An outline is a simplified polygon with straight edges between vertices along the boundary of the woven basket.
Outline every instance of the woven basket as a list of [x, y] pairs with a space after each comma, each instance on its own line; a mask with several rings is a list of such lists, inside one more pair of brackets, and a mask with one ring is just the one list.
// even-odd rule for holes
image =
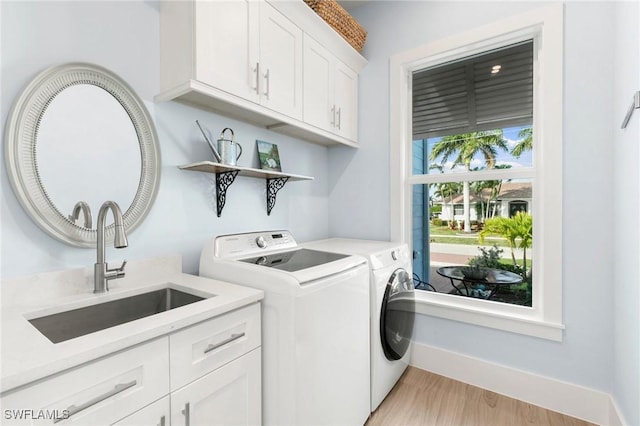
[[353, 47], [359, 52], [361, 52], [365, 43], [367, 32], [347, 11], [334, 0], [304, 0], [307, 5], [337, 32]]

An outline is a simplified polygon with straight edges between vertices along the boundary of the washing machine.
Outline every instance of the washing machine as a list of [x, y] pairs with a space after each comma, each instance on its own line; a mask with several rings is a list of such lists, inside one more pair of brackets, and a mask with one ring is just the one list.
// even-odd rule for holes
[[376, 241], [333, 238], [303, 244], [307, 248], [363, 256], [368, 260], [370, 272], [370, 341], [371, 413], [375, 410], [389, 393], [409, 364], [411, 348], [411, 341], [415, 318], [415, 292], [412, 277], [412, 265], [410, 252], [406, 244]]
[[264, 425], [347, 425], [360, 426], [365, 423], [370, 413], [370, 297], [369, 270], [366, 259], [362, 256], [299, 247], [291, 232], [280, 230], [218, 236], [209, 240], [201, 252], [200, 275], [263, 290], [262, 313], [262, 384], [262, 417]]

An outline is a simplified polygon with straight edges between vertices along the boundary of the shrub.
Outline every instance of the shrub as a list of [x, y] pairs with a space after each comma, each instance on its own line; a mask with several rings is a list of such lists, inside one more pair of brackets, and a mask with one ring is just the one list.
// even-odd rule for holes
[[480, 250], [481, 254], [469, 260], [468, 264], [472, 266], [479, 266], [497, 269], [504, 269], [500, 267], [505, 265], [500, 262], [502, 250], [495, 245], [487, 249], [488, 248], [483, 247], [478, 247], [478, 250]]
[[437, 227], [443, 226], [443, 220], [439, 218], [434, 218], [433, 220], [432, 218], [432, 224], [435, 226], [439, 226]]

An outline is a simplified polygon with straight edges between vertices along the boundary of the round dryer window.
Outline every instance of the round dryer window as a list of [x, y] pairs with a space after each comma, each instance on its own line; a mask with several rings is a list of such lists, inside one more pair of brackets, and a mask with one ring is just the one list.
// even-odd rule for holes
[[415, 316], [415, 293], [413, 281], [405, 269], [399, 268], [391, 276], [386, 287], [381, 309], [380, 329], [382, 346], [386, 357], [390, 360], [399, 360], [405, 355], [410, 346], [413, 331]]

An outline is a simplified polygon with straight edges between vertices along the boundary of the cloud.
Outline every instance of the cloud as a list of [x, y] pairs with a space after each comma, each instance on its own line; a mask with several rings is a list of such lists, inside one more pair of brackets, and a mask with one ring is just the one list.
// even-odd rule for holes
[[505, 138], [507, 145], [508, 149], [511, 150], [521, 141], [518, 139], [511, 139]]
[[516, 161], [500, 161], [496, 164], [501, 165], [511, 165], [511, 168], [516, 168], [527, 167], [526, 165]]

